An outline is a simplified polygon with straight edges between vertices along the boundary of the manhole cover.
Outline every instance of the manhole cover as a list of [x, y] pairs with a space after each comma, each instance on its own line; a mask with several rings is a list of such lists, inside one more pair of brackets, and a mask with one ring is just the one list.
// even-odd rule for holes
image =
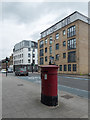
[[69, 95], [64, 95], [60, 97], [62, 97], [68, 99], [73, 98], [73, 96]]
[[23, 84], [17, 84], [17, 86], [23, 86]]

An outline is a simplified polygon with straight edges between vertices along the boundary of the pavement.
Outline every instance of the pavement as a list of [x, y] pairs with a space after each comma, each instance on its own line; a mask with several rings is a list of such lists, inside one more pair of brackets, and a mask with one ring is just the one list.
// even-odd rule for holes
[[[67, 92], [62, 91], [58, 91], [58, 106], [54, 107], [50, 107], [45, 105], [41, 103], [41, 88], [40, 84], [34, 83], [35, 82], [26, 81], [22, 79], [20, 79], [14, 76], [8, 76], [6, 77], [4, 73], [2, 76], [2, 118], [88, 118], [88, 99], [86, 98], [80, 97], [76, 95], [71, 94]], [[1, 73], [0, 75], [1, 77]]]

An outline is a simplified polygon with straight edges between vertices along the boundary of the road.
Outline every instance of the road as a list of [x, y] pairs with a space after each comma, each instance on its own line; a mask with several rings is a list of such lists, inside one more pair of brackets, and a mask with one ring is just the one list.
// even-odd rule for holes
[[[84, 77], [80, 78], [82, 77], [78, 77], [72, 76], [70, 77], [66, 75], [58, 75], [58, 89], [61, 90], [62, 90], [72, 93], [79, 95], [79, 96], [88, 97], [88, 82], [90, 79], [89, 77], [89, 79]], [[36, 73], [30, 73], [29, 76], [15, 76], [16, 77], [20, 77], [18, 78], [22, 79], [38, 83], [40, 84], [41, 83], [41, 79], [40, 74]], [[9, 75], [13, 75], [14, 76], [14, 74], [10, 74], [12, 73], [8, 74]]]
[[75, 80], [75, 77], [70, 77], [62, 76], [58, 76], [58, 82], [60, 85], [64, 85], [69, 87], [76, 88], [84, 90], [87, 90], [88, 92], [88, 79], [84, 78], [85, 79], [81, 78], [76, 78]]

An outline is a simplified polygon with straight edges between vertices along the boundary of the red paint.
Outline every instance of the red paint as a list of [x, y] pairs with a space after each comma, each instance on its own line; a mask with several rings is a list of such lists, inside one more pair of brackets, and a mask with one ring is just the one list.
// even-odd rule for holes
[[[57, 96], [57, 90], [58, 92], [57, 87], [57, 74], [58, 66], [54, 65], [45, 65], [47, 66], [42, 66], [41, 69], [41, 81], [42, 79], [41, 83], [41, 87], [42, 85], [41, 90], [42, 94], [48, 96]], [[47, 74], [47, 79], [45, 79], [45, 74]]]

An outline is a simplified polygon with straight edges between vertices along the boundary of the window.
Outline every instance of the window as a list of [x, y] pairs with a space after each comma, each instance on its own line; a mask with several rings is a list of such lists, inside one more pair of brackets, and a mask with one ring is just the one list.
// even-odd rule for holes
[[59, 54], [56, 55], [56, 60], [59, 60]]
[[60, 65], [60, 71], [62, 71], [62, 65]]
[[20, 58], [20, 55], [16, 56], [19, 58]]
[[52, 46], [50, 46], [49, 49], [50, 54], [52, 54]]
[[47, 62], [47, 55], [45, 58], [45, 62]]
[[28, 59], [28, 63], [30, 63], [30, 59]]
[[55, 57], [51, 56], [49, 58], [49, 64], [51, 62], [52, 65], [54, 61], [54, 58]]
[[63, 30], [63, 37], [66, 33], [65, 30]]
[[27, 47], [29, 46], [29, 41], [22, 41], [24, 42], [24, 46]]
[[55, 57], [51, 56], [48, 58], [53, 61], [55, 59], [53, 58]]
[[73, 71], [76, 71], [77, 69], [77, 65], [75, 64], [73, 64]]
[[72, 62], [76, 62], [76, 51], [71, 51], [73, 52], [68, 52], [68, 63]]
[[44, 41], [40, 41], [40, 43], [39, 47], [42, 48], [44, 43]]
[[30, 57], [30, 53], [28, 53], [28, 57]]
[[43, 56], [43, 49], [41, 49], [40, 52], [40, 56]]
[[59, 48], [59, 44], [60, 43], [56, 44], [56, 50], [60, 49]]
[[67, 33], [67, 37], [71, 37], [75, 35], [76, 35], [76, 29], [75, 25], [70, 27], [69, 27], [67, 31], [69, 31]]
[[50, 36], [50, 39], [49, 44], [52, 44], [52, 36]]
[[[34, 48], [38, 48], [38, 44], [36, 42], [32, 41], [31, 42], [31, 47]], [[42, 44], [42, 43], [41, 42], [41, 44]]]
[[32, 49], [28, 48], [28, 52], [29, 51]]
[[34, 65], [35, 64], [35, 60], [33, 60]]
[[59, 33], [57, 33], [56, 36], [56, 40], [59, 39]]
[[64, 71], [67, 71], [67, 65], [64, 65]]
[[33, 58], [35, 58], [35, 54], [33, 54]]
[[44, 64], [43, 63], [43, 58], [40, 58], [40, 65]]
[[71, 71], [71, 64], [68, 64], [68, 71]]
[[76, 39], [74, 38], [69, 40], [68, 41], [68, 50], [73, 49], [77, 48], [76, 47]]
[[31, 44], [32, 49], [35, 45], [33, 41], [32, 40]]
[[45, 48], [45, 53], [47, 53], [47, 48]]
[[66, 46], [66, 41], [63, 41], [63, 46]]
[[45, 40], [45, 44], [47, 44], [47, 37]]
[[23, 64], [23, 59], [22, 62]]
[[35, 49], [33, 49], [33, 52], [35, 52]]
[[63, 58], [66, 58], [66, 53], [63, 53]]
[[23, 58], [23, 53], [22, 56]]

